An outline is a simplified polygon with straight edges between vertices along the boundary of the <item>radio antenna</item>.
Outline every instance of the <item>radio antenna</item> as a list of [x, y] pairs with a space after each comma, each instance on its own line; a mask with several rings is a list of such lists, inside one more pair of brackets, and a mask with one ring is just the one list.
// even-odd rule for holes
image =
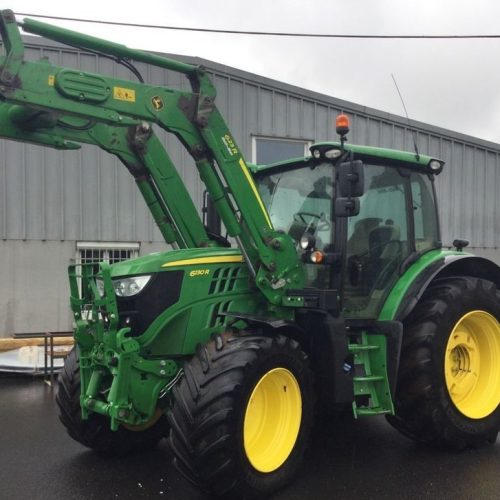
[[395, 76], [391, 73], [392, 78], [399, 96], [405, 113], [407, 119], [408, 127], [412, 133], [413, 143], [416, 157], [417, 161], [421, 158], [420, 157], [417, 145], [416, 136], [416, 131], [411, 127], [409, 118], [407, 110], [401, 93], [396, 80]]

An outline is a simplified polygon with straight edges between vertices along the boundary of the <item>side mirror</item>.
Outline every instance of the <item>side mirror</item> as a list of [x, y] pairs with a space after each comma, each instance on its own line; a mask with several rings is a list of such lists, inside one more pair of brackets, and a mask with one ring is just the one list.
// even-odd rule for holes
[[339, 183], [339, 197], [359, 197], [363, 195], [364, 191], [364, 163], [360, 160], [351, 160], [353, 161], [343, 162], [338, 165]]
[[355, 216], [359, 214], [360, 210], [360, 203], [359, 198], [352, 198], [340, 197], [335, 200], [335, 216], [340, 217], [346, 217]]

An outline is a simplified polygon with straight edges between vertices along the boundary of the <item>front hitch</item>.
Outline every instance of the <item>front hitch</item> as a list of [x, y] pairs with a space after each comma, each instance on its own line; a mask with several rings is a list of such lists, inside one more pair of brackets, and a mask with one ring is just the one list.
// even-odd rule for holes
[[71, 306], [75, 320], [75, 340], [80, 353], [81, 391], [80, 401], [82, 410], [82, 418], [87, 419], [91, 411], [109, 417], [111, 428], [116, 431], [121, 423], [131, 427], [142, 426], [153, 418], [158, 409], [158, 401], [160, 393], [174, 379], [180, 368], [175, 361], [167, 359], [146, 359], [142, 357], [140, 340], [130, 336], [131, 328], [119, 328], [119, 312], [109, 266], [107, 263], [73, 265], [69, 267], [69, 274], [71, 294]]

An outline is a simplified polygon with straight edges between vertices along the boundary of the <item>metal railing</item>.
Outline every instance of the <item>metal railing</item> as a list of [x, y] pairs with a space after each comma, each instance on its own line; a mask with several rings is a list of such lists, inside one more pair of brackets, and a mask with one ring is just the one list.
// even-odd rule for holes
[[44, 377], [44, 382], [53, 387], [54, 373], [54, 359], [59, 359], [64, 358], [69, 354], [69, 350], [64, 350], [58, 351], [54, 349], [54, 338], [71, 337], [74, 332], [45, 332], [41, 333], [18, 333], [13, 335], [14, 339], [44, 339], [44, 367], [43, 371]]

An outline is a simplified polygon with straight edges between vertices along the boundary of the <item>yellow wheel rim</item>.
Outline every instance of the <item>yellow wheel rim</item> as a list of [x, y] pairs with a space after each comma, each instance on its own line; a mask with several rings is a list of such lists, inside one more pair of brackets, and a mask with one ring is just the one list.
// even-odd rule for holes
[[292, 451], [297, 439], [300, 427], [302, 414], [302, 399], [299, 385], [295, 377], [289, 370], [282, 368], [276, 368], [266, 373], [259, 381], [251, 394], [244, 417], [244, 446], [247, 458], [255, 469], [261, 472], [268, 473], [278, 469], [286, 460]]
[[500, 403], [500, 323], [490, 314], [480, 310], [467, 313], [456, 324], [447, 343], [445, 358], [445, 375], [448, 392], [454, 404], [461, 413], [472, 419], [478, 419], [486, 417], [494, 411]]

